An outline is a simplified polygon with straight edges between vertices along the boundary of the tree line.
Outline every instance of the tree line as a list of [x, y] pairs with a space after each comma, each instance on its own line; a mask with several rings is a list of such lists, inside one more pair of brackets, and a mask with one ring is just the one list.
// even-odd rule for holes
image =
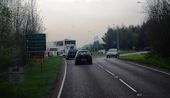
[[108, 28], [107, 32], [105, 34], [102, 38], [105, 44], [104, 45], [104, 49], [108, 50], [110, 48], [117, 48], [117, 42], [118, 44], [117, 37], [118, 35], [116, 34], [119, 34], [119, 43], [120, 49], [130, 49], [141, 50], [149, 46], [151, 47], [151, 53], [158, 56], [163, 57], [170, 57], [170, 44], [169, 46], [170, 40], [170, 0], [147, 0], [146, 6], [145, 11], [146, 9], [146, 15], [147, 17], [143, 24], [140, 26], [134, 26], [132, 25], [127, 27], [125, 26], [118, 26], [115, 28]]
[[10, 2], [5, 1], [7, 0], [0, 0], [0, 62], [0, 68], [7, 68], [10, 66], [22, 66], [26, 64], [26, 59], [25, 34], [32, 33], [38, 33], [43, 31], [44, 29], [43, 25], [42, 24], [42, 20], [38, 12], [38, 10], [36, 6], [36, 0], [13, 0]]
[[150, 46], [148, 41], [147, 40], [146, 34], [144, 32], [143, 26], [138, 25], [136, 26], [132, 25], [128, 26], [121, 25], [123, 26], [118, 26], [113, 28], [109, 27], [108, 27], [107, 31], [102, 38], [102, 41], [105, 43], [101, 43], [101, 41], [97, 40], [95, 40], [92, 44], [86, 45], [82, 48], [87, 49], [93, 51], [103, 50], [107, 50], [106, 51], [111, 48], [118, 48], [118, 45], [117, 45], [119, 42], [119, 49], [122, 50], [134, 50], [138, 51], [139, 50], [143, 50], [148, 47]]
[[[125, 26], [118, 26], [115, 28], [108, 28], [107, 32], [105, 34], [102, 39], [103, 40], [105, 44], [104, 45], [104, 49], [107, 50], [111, 48], [117, 48], [119, 47], [119, 49], [124, 50], [141, 50], [145, 48], [148, 44], [146, 40], [146, 37], [143, 30], [142, 26], [135, 26], [131, 25], [127, 27]], [[117, 46], [118, 42], [119, 44], [119, 46]]]

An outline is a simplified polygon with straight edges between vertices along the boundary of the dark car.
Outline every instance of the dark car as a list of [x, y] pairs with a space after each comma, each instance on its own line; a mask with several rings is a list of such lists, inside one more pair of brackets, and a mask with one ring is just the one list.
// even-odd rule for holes
[[81, 50], [77, 51], [77, 53], [75, 59], [75, 64], [78, 65], [83, 63], [88, 64], [92, 64], [92, 58], [91, 53], [87, 50]]
[[67, 61], [69, 59], [71, 59], [75, 58], [77, 51], [76, 49], [73, 49], [69, 50], [66, 56]]

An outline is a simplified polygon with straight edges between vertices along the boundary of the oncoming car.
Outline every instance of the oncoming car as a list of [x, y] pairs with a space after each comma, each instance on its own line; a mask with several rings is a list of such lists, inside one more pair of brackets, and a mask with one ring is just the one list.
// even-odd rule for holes
[[83, 63], [92, 64], [92, 58], [91, 53], [87, 50], [81, 50], [77, 51], [77, 53], [75, 59], [75, 65], [78, 65]]
[[114, 57], [118, 57], [119, 55], [118, 50], [116, 49], [109, 49], [106, 54], [106, 58]]

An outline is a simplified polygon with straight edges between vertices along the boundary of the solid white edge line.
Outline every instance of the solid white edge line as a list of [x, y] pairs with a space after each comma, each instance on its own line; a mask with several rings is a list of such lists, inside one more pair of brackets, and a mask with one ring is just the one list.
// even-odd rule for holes
[[165, 72], [157, 69], [145, 66], [131, 62], [128, 63], [130, 63], [138, 66], [152, 70], [158, 72], [165, 74], [170, 76], [170, 73]]
[[65, 81], [67, 69], [67, 63], [65, 59], [64, 58], [65, 66], [64, 75], [61, 86], [59, 90], [59, 92], [57, 98], [60, 98], [63, 88]]
[[[139, 64], [131, 62], [128, 62], [128, 63], [136, 65], [140, 67], [141, 67], [154, 71], [164, 74], [170, 76], [170, 73], [165, 72], [154, 68], [149, 67]], [[105, 59], [104, 58], [105, 61], [110, 62], [109, 60]]]
[[124, 81], [122, 79], [118, 79], [129, 88], [136, 93], [138, 92], [134, 89], [134, 88], [129, 85]]

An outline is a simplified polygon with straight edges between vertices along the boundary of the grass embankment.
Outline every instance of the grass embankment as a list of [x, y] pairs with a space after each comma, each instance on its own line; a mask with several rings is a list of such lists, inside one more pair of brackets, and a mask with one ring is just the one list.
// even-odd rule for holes
[[136, 62], [145, 64], [154, 66], [165, 69], [170, 70], [170, 58], [162, 58], [155, 56], [151, 56], [144, 54], [139, 54], [141, 55], [136, 55], [124, 56], [120, 56], [119, 59], [127, 60]]
[[24, 80], [22, 84], [20, 84], [19, 89], [19, 93], [18, 97], [16, 95], [16, 87], [15, 85], [8, 82], [8, 74], [1, 75], [3, 76], [3, 80], [0, 76], [0, 98], [43, 98], [47, 98], [49, 95], [54, 84], [59, 71], [59, 67], [62, 63], [62, 59], [60, 58], [52, 57], [54, 58], [45, 58], [45, 62], [44, 62], [42, 71], [41, 73], [41, 69], [40, 65], [33, 64], [28, 66], [29, 65], [25, 66], [24, 71]]
[[106, 55], [102, 53], [104, 52], [99, 52], [95, 51], [97, 52], [91, 52], [92, 54], [92, 56], [97, 57], [103, 56]]
[[119, 54], [123, 54], [137, 52], [134, 50], [121, 50], [120, 49]]

